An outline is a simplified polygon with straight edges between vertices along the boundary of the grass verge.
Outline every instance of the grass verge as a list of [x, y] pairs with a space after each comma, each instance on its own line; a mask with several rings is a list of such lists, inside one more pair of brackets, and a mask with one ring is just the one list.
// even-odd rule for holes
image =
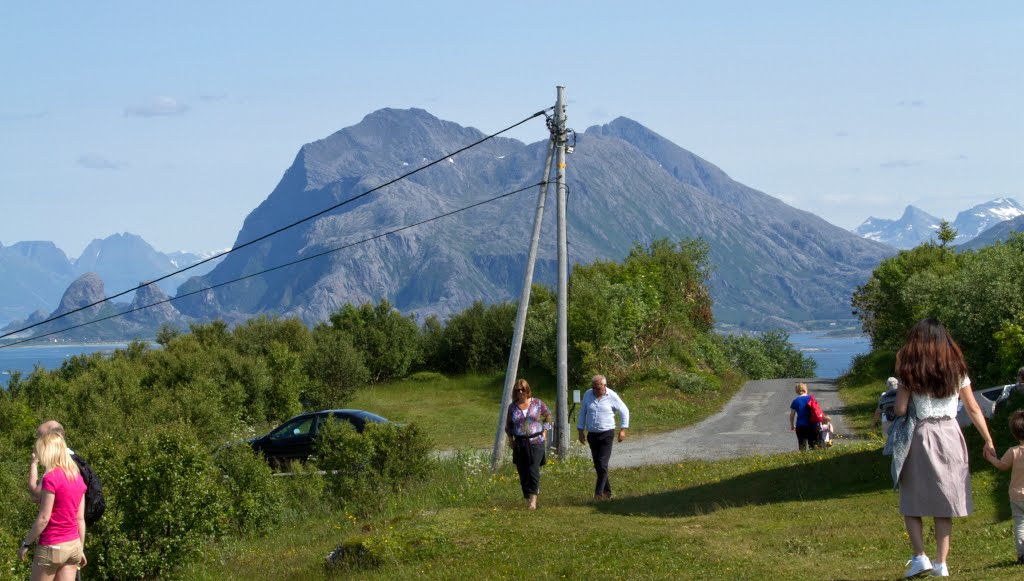
[[[438, 449], [483, 449], [491, 446], [499, 417], [504, 373], [447, 377], [436, 374], [423, 374], [421, 379], [414, 378], [360, 389], [349, 406], [374, 412], [394, 421], [405, 423], [417, 423]], [[742, 385], [742, 378], [730, 376], [723, 381], [721, 388], [716, 391], [698, 394], [687, 394], [654, 380], [640, 382], [618, 391], [630, 408], [633, 418], [631, 429], [633, 436], [665, 431], [693, 424], [718, 411]], [[549, 377], [526, 375], [534, 395], [544, 400], [555, 414], [556, 390], [555, 381]], [[573, 389], [587, 389], [589, 386], [570, 386], [570, 401]], [[575, 415], [570, 418], [571, 429], [575, 426]]]
[[[368, 519], [325, 509], [315, 518], [291, 522], [268, 537], [229, 542], [182, 573], [193, 579], [380, 579], [413, 578], [463, 579], [542, 578], [593, 579], [894, 579], [900, 577], [910, 549], [889, 475], [889, 458], [880, 455], [880, 440], [870, 439], [817, 452], [612, 470], [615, 499], [595, 504], [589, 500], [594, 474], [587, 460], [552, 461], [544, 468], [540, 508], [535, 514], [524, 511], [515, 470], [507, 464], [494, 476], [487, 471], [487, 456], [466, 451], [438, 463], [431, 478], [393, 501], [380, 515]], [[975, 514], [955, 521], [949, 564], [953, 575], [972, 580], [1019, 578], [1024, 569], [1015, 564], [1005, 474], [994, 471], [980, 458], [978, 437], [969, 434]], [[868, 426], [881, 378], [849, 376], [843, 390], [852, 426]], [[1000, 452], [1010, 443], [1004, 429], [1006, 409], [992, 423]], [[324, 556], [341, 545], [349, 555], [340, 566], [327, 567]], [[1024, 404], [1018, 396], [1007, 409]]]

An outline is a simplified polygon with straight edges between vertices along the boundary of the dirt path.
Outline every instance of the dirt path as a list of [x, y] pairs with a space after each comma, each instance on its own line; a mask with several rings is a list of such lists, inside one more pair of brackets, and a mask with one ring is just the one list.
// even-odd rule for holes
[[796, 436], [789, 429], [788, 417], [790, 403], [795, 396], [794, 385], [800, 381], [806, 383], [826, 414], [831, 416], [837, 434], [847, 435], [842, 415], [842, 404], [833, 380], [819, 379], [786, 379], [750, 381], [716, 414], [695, 425], [665, 433], [627, 440], [614, 445], [611, 461], [611, 468], [629, 467], [650, 464], [662, 464], [694, 459], [708, 460], [792, 451], [797, 448]]

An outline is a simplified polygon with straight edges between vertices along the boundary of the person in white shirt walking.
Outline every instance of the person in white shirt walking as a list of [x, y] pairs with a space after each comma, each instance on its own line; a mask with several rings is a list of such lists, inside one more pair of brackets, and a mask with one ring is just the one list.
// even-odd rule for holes
[[610, 499], [612, 492], [608, 475], [608, 469], [616, 428], [615, 412], [619, 415], [621, 423], [618, 433], [618, 442], [624, 441], [629, 424], [629, 410], [617, 393], [607, 387], [606, 378], [602, 375], [595, 375], [592, 379], [591, 389], [584, 394], [577, 422], [578, 436], [580, 443], [589, 443], [597, 478], [595, 489], [595, 500]]

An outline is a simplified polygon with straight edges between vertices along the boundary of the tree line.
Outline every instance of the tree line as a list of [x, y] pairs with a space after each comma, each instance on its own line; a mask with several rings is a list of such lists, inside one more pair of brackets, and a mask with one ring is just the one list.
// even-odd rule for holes
[[971, 376], [978, 386], [1011, 382], [1024, 361], [1024, 234], [1014, 233], [1008, 240], [974, 251], [957, 251], [947, 244], [952, 239], [947, 231], [939, 243], [926, 243], [884, 260], [874, 271], [870, 279], [853, 293], [851, 303], [865, 333], [870, 336], [873, 350], [895, 352], [903, 343], [906, 333], [915, 322], [930, 316], [941, 320], [961, 346], [968, 362]]

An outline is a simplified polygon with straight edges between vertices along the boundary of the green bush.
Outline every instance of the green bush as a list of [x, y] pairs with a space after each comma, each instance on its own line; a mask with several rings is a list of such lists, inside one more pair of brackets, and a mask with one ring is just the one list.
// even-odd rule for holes
[[221, 473], [214, 464], [211, 456], [188, 429], [168, 427], [145, 433], [137, 441], [108, 440], [100, 444], [101, 454], [89, 460], [103, 480], [107, 510], [89, 540], [90, 550], [95, 556], [91, 563], [102, 578], [118, 579], [173, 578], [181, 565], [196, 558], [207, 544], [224, 532], [228, 523], [229, 501]]
[[771, 379], [791, 377], [813, 377], [816, 370], [816, 364], [811, 357], [803, 354], [790, 343], [788, 334], [782, 331], [769, 331], [758, 336], [730, 335], [723, 339], [726, 355], [730, 361], [752, 379]]
[[480, 301], [476, 301], [473, 305], [449, 319], [443, 331], [441, 348], [438, 354], [439, 359], [430, 363], [433, 369], [447, 371], [453, 373], [484, 372], [504, 369], [507, 364], [517, 307], [511, 303], [485, 305]]
[[356, 388], [367, 383], [370, 377], [360, 352], [353, 347], [350, 338], [343, 332], [328, 325], [320, 324], [315, 327], [313, 333], [313, 348], [307, 353], [304, 363], [306, 373], [310, 380], [301, 395], [304, 402], [310, 409], [322, 409], [340, 407], [350, 398]]
[[368, 424], [363, 434], [358, 434], [348, 422], [330, 422], [321, 428], [316, 446], [317, 465], [328, 473], [325, 477], [328, 496], [347, 510], [363, 514], [376, 512], [383, 508], [390, 497], [412, 482], [425, 476], [431, 467], [430, 443], [414, 424], [403, 426], [392, 424]]
[[386, 300], [382, 300], [375, 306], [369, 302], [356, 308], [350, 304], [331, 315], [330, 319], [333, 326], [351, 338], [352, 345], [361, 353], [369, 372], [371, 381], [379, 382], [402, 377], [406, 375], [410, 367], [419, 357], [419, 329], [413, 316], [404, 316]]
[[223, 475], [223, 483], [227, 492], [228, 510], [227, 515], [236, 531], [245, 534], [264, 534], [272, 526], [280, 522], [284, 508], [282, 491], [279, 478], [273, 477], [268, 464], [247, 445], [241, 444], [219, 450], [215, 458], [216, 464]]

